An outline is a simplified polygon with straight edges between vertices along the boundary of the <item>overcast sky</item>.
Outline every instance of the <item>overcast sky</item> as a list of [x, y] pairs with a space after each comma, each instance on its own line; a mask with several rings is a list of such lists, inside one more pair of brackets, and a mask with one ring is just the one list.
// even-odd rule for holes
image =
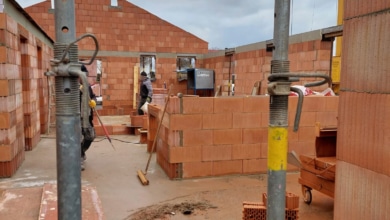
[[[208, 42], [209, 42], [209, 49], [221, 49], [235, 47], [268, 40], [273, 38], [274, 18], [274, 0], [179, 0], [128, 0], [128, 1], [185, 30]], [[337, 4], [338, 0], [291, 0], [291, 7], [290, 34], [297, 34], [333, 26], [337, 25]], [[43, 1], [41, 0], [16, 0], [23, 8]]]

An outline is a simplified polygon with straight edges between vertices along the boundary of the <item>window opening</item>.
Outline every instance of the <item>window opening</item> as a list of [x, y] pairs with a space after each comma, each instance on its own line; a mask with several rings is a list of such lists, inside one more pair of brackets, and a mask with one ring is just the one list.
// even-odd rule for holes
[[118, 7], [118, 1], [116, 0], [111, 0], [111, 6], [116, 7]]
[[147, 74], [151, 81], [155, 81], [156, 79], [155, 73], [156, 73], [155, 69], [156, 63], [156, 59], [154, 55], [141, 55], [140, 60], [140, 72], [144, 72], [143, 71]]
[[196, 58], [192, 56], [179, 56], [181, 57], [177, 57], [177, 65], [176, 69], [177, 71], [184, 70], [188, 68], [195, 68], [196, 66]]

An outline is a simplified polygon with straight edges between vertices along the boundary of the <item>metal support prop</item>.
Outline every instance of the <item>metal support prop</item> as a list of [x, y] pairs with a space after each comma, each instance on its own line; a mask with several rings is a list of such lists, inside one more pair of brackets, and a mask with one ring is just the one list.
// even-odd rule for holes
[[[69, 220], [67, 219], [81, 220], [81, 144], [80, 98], [78, 77], [66, 74], [69, 70], [65, 69], [63, 74], [57, 75], [55, 79], [56, 95], [56, 120], [57, 124], [56, 128], [57, 172], [58, 218], [60, 220]], [[54, 46], [55, 59], [62, 61], [61, 63], [56, 63], [61, 66], [70, 63], [78, 63], [78, 50], [77, 45], [73, 45], [69, 50], [65, 59], [63, 56], [68, 44], [76, 40], [75, 11], [75, 7], [74, 0], [55, 0], [55, 30], [56, 42]]]
[[[288, 141], [288, 97], [290, 90], [290, 83], [288, 77], [284, 78], [282, 77], [275, 81], [270, 83], [268, 89], [270, 96], [270, 113], [268, 135], [268, 181], [267, 192], [268, 196], [267, 205], [267, 219], [274, 220], [285, 220], [285, 204], [286, 182], [287, 157]], [[290, 0], [275, 0], [274, 27], [274, 44], [275, 48], [273, 52], [273, 59], [271, 62], [271, 75], [275, 73], [289, 73], [288, 51], [289, 39]]]
[[299, 81], [300, 77], [322, 78], [322, 81], [317, 81], [305, 84], [306, 87], [319, 86], [326, 83], [331, 83], [331, 79], [328, 75], [320, 73], [290, 73], [288, 57], [289, 35], [290, 0], [275, 0], [274, 29], [274, 44], [273, 59], [271, 62], [271, 73], [269, 77], [268, 92], [270, 95], [270, 116], [268, 134], [268, 184], [267, 191], [268, 195], [267, 206], [267, 219], [274, 220], [285, 220], [285, 204], [286, 182], [288, 139], [288, 97], [291, 89], [299, 94], [297, 109], [294, 124], [294, 131], [298, 130], [300, 117], [303, 101], [303, 93], [298, 89], [290, 88], [291, 82]]

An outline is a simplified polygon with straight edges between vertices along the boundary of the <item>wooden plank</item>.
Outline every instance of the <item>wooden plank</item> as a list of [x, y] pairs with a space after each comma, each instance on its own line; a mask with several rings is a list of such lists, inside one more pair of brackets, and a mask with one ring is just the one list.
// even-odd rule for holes
[[321, 126], [320, 122], [316, 122], [315, 127], [315, 131], [316, 137], [330, 137], [328, 136], [336, 137], [337, 135], [337, 127], [335, 126]]
[[315, 175], [315, 174], [305, 170], [301, 170], [300, 177], [297, 181], [302, 185], [309, 187], [318, 191], [333, 198], [334, 196], [335, 182], [333, 181], [326, 180]]
[[304, 170], [314, 174], [315, 175], [326, 180], [333, 181], [335, 181], [336, 162], [336, 158], [334, 157], [330, 157], [326, 158], [322, 161], [321, 158], [316, 158], [303, 155], [300, 155], [300, 158], [302, 166], [301, 171]]

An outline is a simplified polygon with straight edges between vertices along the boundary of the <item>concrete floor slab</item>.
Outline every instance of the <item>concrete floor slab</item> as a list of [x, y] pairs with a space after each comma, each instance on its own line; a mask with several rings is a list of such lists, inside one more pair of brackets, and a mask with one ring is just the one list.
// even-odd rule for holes
[[[139, 211], [151, 210], [165, 204], [179, 204], [185, 202], [207, 202], [214, 207], [206, 210], [194, 210], [191, 215], [184, 215], [177, 211], [166, 219], [242, 219], [242, 201], [260, 202], [262, 193], [267, 192], [267, 175], [263, 174], [243, 176], [233, 176], [204, 178], [184, 180], [170, 180], [156, 163], [154, 154], [146, 176], [151, 183], [146, 186], [142, 185], [137, 176], [137, 170], [144, 170], [149, 156], [146, 150], [146, 144], [138, 144], [140, 136], [130, 135], [115, 135], [110, 137], [116, 149], [112, 148], [108, 140], [103, 137], [97, 137], [87, 153], [86, 170], [82, 172], [82, 184], [95, 187], [102, 204], [104, 214], [107, 220], [135, 219], [137, 218], [129, 216]], [[36, 148], [26, 153], [26, 159], [13, 177], [0, 179], [0, 189], [44, 186], [45, 183], [56, 183], [56, 142], [54, 137], [43, 137]], [[287, 191], [300, 196], [299, 219], [333, 220], [333, 199], [313, 190], [313, 200], [311, 205], [304, 204], [301, 193], [301, 186], [298, 182], [299, 173], [287, 173]]]

